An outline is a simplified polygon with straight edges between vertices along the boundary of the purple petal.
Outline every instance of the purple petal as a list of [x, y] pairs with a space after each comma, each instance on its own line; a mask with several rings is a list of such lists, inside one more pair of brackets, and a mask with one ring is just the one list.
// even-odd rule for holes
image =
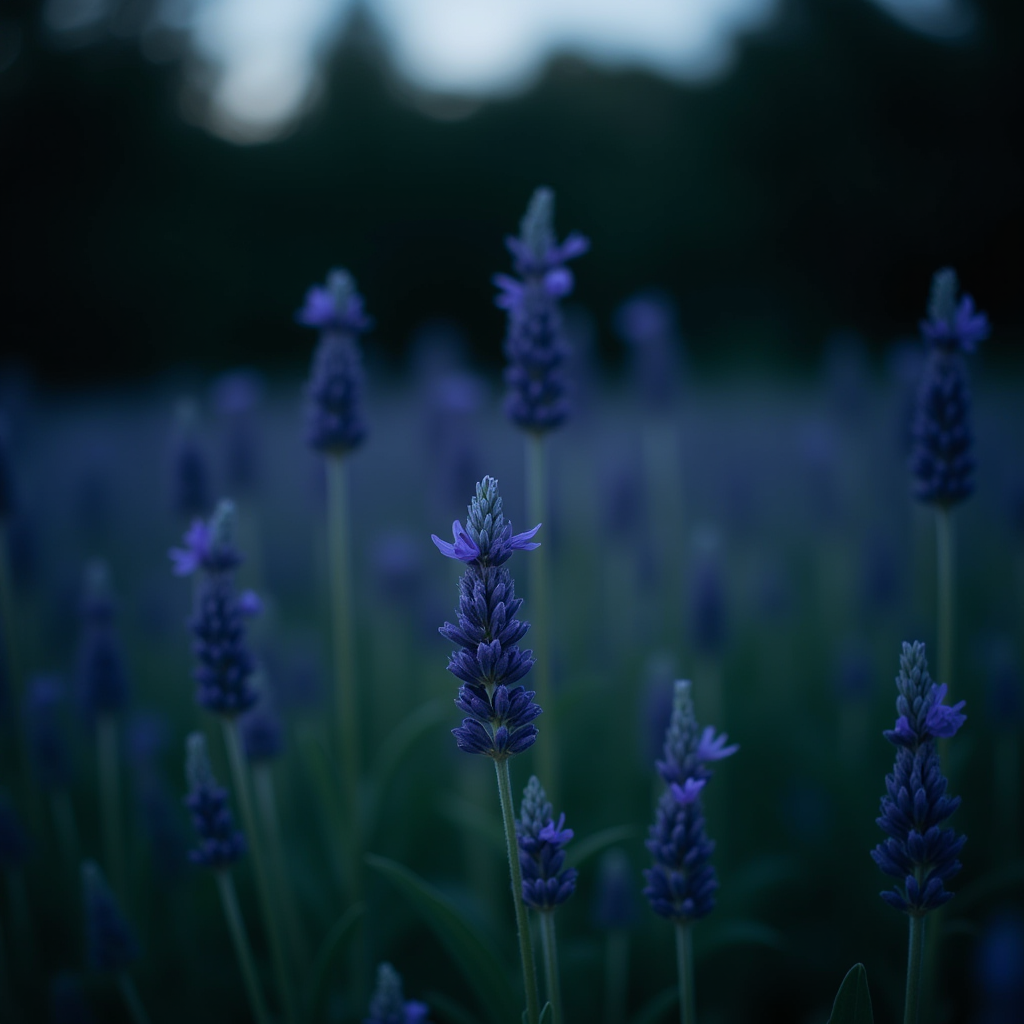
[[934, 701], [926, 716], [925, 726], [928, 732], [935, 737], [948, 738], [953, 737], [966, 720], [966, 716], [960, 713], [960, 709], [965, 706], [966, 701], [961, 701], [952, 707], [942, 704], [949, 687], [945, 684], [941, 684], [933, 691]]
[[542, 524], [538, 523], [535, 527], [528, 531], [511, 536], [510, 547], [514, 550], [534, 550], [540, 546], [540, 542], [532, 543], [528, 543], [540, 528]]
[[676, 783], [670, 784], [670, 791], [680, 806], [686, 806], [693, 803], [698, 797], [706, 784], [707, 780], [703, 779], [698, 780], [691, 777], [685, 780], [682, 786]]
[[734, 754], [740, 749], [738, 743], [727, 747], [728, 736], [724, 732], [716, 737], [712, 726], [707, 726], [704, 730], [697, 748], [696, 757], [701, 762], [721, 760]]

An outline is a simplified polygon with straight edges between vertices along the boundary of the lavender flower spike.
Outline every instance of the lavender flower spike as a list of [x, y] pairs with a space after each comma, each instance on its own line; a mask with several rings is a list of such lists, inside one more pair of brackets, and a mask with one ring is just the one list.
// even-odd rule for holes
[[250, 592], [237, 593], [231, 572], [242, 561], [231, 538], [235, 506], [229, 501], [222, 501], [207, 525], [197, 521], [186, 536], [186, 548], [171, 552], [179, 575], [183, 564], [190, 566], [190, 571], [202, 570], [204, 575], [197, 593], [195, 613], [190, 621], [197, 664], [193, 674], [197, 682], [197, 702], [203, 707], [218, 714], [231, 717], [244, 713], [256, 703], [258, 694], [251, 681], [256, 665], [246, 641], [246, 620], [259, 611], [259, 599]]
[[364, 312], [362, 299], [350, 274], [346, 270], [336, 269], [329, 272], [326, 286], [315, 286], [308, 291], [304, 306], [296, 315], [298, 323], [321, 330], [307, 389], [307, 441], [311, 447], [325, 454], [341, 455], [357, 447], [365, 440], [367, 429], [362, 409], [364, 384], [360, 352], [356, 343], [359, 335], [369, 329], [371, 322]]
[[363, 1019], [363, 1024], [430, 1024], [428, 1018], [429, 1008], [425, 1003], [414, 1000], [404, 1000], [402, 979], [390, 963], [381, 963], [378, 968], [376, 988], [370, 1003], [369, 1016]]
[[501, 274], [493, 277], [499, 291], [495, 304], [508, 311], [508, 326], [505, 343], [508, 365], [505, 376], [508, 387], [506, 411], [511, 420], [524, 429], [541, 433], [561, 425], [568, 415], [567, 383], [563, 368], [569, 350], [563, 333], [558, 300], [572, 292], [574, 280], [565, 263], [589, 250], [589, 241], [577, 232], [558, 245], [553, 227], [554, 195], [550, 189], [540, 187], [534, 193], [521, 224], [519, 238], [507, 237], [506, 244], [513, 257], [516, 278]]
[[989, 319], [985, 313], [975, 311], [973, 298], [966, 294], [957, 302], [957, 294], [959, 285], [956, 273], [952, 268], [943, 268], [934, 274], [928, 309], [928, 317], [919, 324], [922, 336], [930, 346], [952, 351], [958, 349], [966, 353], [973, 353], [980, 342], [988, 338], [990, 331]]
[[523, 901], [535, 910], [550, 911], [567, 900], [575, 890], [578, 871], [574, 868], [564, 868], [565, 853], [564, 847], [574, 836], [573, 830], [564, 828], [565, 814], [561, 814], [556, 824], [552, 817], [552, 807], [537, 777], [531, 776], [525, 789], [516, 829], [522, 878]]
[[886, 777], [886, 795], [882, 798], [880, 815], [875, 821], [889, 837], [870, 853], [881, 870], [897, 880], [897, 886], [880, 894], [887, 903], [915, 918], [946, 903], [953, 896], [944, 886], [962, 867], [957, 857], [967, 838], [941, 824], [958, 808], [961, 798], [945, 795], [948, 784], [942, 773], [935, 741], [937, 737], [951, 738], [967, 718], [959, 712], [965, 702], [950, 707], [942, 704], [947, 686], [936, 686], [929, 676], [923, 643], [903, 644], [896, 684], [898, 717], [895, 729], [883, 735], [898, 748], [893, 772]]
[[668, 787], [659, 802], [655, 819], [646, 844], [654, 859], [654, 865], [645, 871], [647, 885], [644, 892], [656, 913], [681, 925], [705, 917], [714, 907], [714, 894], [718, 885], [710, 859], [715, 844], [706, 836], [700, 795], [713, 774], [708, 763], [729, 757], [739, 749], [737, 745], [727, 746], [726, 735], [716, 736], [711, 726], [701, 732], [696, 720], [688, 681], [680, 680], [676, 682], [672, 716], [665, 738], [663, 759], [657, 762], [657, 769]]
[[[530, 651], [521, 651], [518, 646], [530, 625], [514, 618], [523, 601], [515, 597], [513, 580], [504, 565], [514, 550], [528, 550], [538, 545], [528, 542], [538, 529], [514, 536], [504, 517], [496, 479], [484, 476], [469, 507], [465, 528], [456, 528], [456, 544], [450, 546], [434, 537], [434, 542], [444, 555], [466, 561], [467, 568], [459, 583], [458, 624], [446, 623], [438, 631], [460, 647], [450, 655], [448, 668], [462, 683], [455, 704], [469, 716], [453, 732], [460, 750], [482, 754], [500, 761], [525, 750], [535, 742], [538, 730], [533, 723], [542, 710], [533, 700], [535, 693], [518, 684], [534, 664]], [[475, 550], [472, 558], [462, 557]]]
[[189, 735], [186, 742], [186, 776], [190, 790], [184, 802], [191, 813], [199, 843], [198, 847], [189, 852], [190, 863], [218, 869], [229, 866], [239, 860], [246, 851], [246, 842], [241, 832], [235, 829], [232, 816], [227, 801], [227, 792], [218, 785], [212, 773], [205, 738], [201, 733], [195, 732]]
[[987, 316], [973, 313], [973, 301], [966, 295], [958, 305], [956, 301], [957, 281], [954, 271], [946, 269], [936, 273], [933, 283], [928, 320], [922, 321], [921, 332], [930, 349], [918, 392], [913, 422], [910, 466], [916, 499], [948, 509], [973, 494], [975, 465], [970, 395], [962, 353], [970, 353], [990, 333]]

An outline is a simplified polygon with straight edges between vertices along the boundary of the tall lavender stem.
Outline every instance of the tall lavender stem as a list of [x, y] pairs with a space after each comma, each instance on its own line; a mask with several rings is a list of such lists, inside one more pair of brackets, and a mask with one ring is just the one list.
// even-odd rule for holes
[[249, 1001], [258, 1024], [273, 1024], [266, 1005], [244, 923], [240, 910], [233, 880], [229, 870], [222, 868], [216, 872], [217, 882], [222, 904], [242, 973]]
[[545, 968], [545, 979], [547, 996], [552, 1008], [552, 1024], [562, 1024], [563, 1018], [561, 992], [554, 919], [553, 911], [548, 910], [540, 913], [542, 946]]
[[[550, 573], [546, 546], [541, 545], [529, 563], [530, 597], [536, 609], [533, 626], [536, 685], [539, 705], [548, 713], [548, 726], [538, 737], [539, 774], [546, 780], [549, 789], [556, 800], [558, 775], [554, 738], [556, 734], [550, 688], [549, 608], [549, 585]], [[532, 432], [526, 436], [526, 452], [528, 521], [539, 523], [548, 522], [547, 511], [548, 501], [546, 463], [546, 442], [544, 434]]]
[[360, 813], [358, 796], [359, 764], [359, 729], [353, 637], [349, 511], [346, 461], [344, 455], [329, 455], [326, 460], [328, 488], [328, 538], [332, 616], [332, 641], [334, 653], [335, 691], [339, 752], [343, 762], [346, 796], [348, 806], [347, 843], [350, 853], [350, 883], [353, 900], [361, 893]]
[[225, 744], [242, 814], [244, 828], [250, 839], [259, 899], [269, 939], [275, 974], [288, 1020], [294, 1023], [297, 1019], [295, 996], [292, 987], [286, 961], [284, 946], [262, 845], [257, 828], [250, 785], [235, 722], [226, 718], [222, 720]]
[[494, 759], [512, 887], [513, 898], [526, 1002], [528, 1024], [538, 1024], [540, 1011], [537, 991], [536, 974], [532, 941], [526, 909], [522, 896], [522, 878], [517, 841], [509, 767], [507, 759]]
[[908, 961], [904, 1018], [904, 1024], [918, 1024], [919, 1014], [924, 947], [924, 915], [910, 915], [909, 922]]
[[681, 1024], [696, 1024], [696, 1016], [694, 996], [692, 940], [691, 926], [677, 921], [676, 928], [676, 943], [678, 980]]

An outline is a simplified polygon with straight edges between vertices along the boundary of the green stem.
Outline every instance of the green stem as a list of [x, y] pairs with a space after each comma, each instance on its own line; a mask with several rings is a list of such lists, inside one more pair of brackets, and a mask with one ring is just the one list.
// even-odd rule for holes
[[938, 681], [949, 686], [949, 703], [955, 700], [953, 681], [954, 640], [954, 580], [955, 576], [952, 513], [947, 507], [939, 507], [936, 511], [937, 565], [937, 579]]
[[628, 932], [622, 928], [615, 928], [608, 932], [606, 942], [605, 971], [606, 993], [605, 1002], [606, 1024], [623, 1024], [625, 1017], [628, 973], [629, 939]]
[[350, 853], [350, 883], [352, 900], [358, 899], [361, 891], [361, 847], [358, 796], [359, 764], [359, 727], [354, 650], [354, 637], [350, 558], [351, 554], [347, 476], [347, 464], [343, 456], [329, 456], [326, 461], [328, 492], [328, 543], [332, 616], [332, 640], [334, 656], [338, 749], [343, 765], [346, 798], [349, 818], [346, 838]]
[[224, 718], [223, 731], [236, 790], [242, 813], [244, 828], [249, 840], [257, 886], [257, 890], [270, 945], [275, 975], [288, 1020], [297, 1020], [294, 997], [287, 968], [283, 941], [278, 922], [260, 836], [254, 811], [247, 770], [235, 722]]
[[218, 886], [225, 915], [239, 962], [252, 1011], [258, 1024], [271, 1024], [271, 1020], [260, 984], [253, 956], [240, 910], [232, 877], [225, 868], [216, 872]]
[[552, 910], [541, 912], [541, 935], [545, 969], [546, 993], [552, 1009], [552, 1024], [562, 1024], [563, 1018], [556, 938], [555, 933], [554, 914]]
[[133, 980], [127, 972], [121, 972], [118, 977], [118, 984], [122, 995], [134, 1024], [150, 1024], [149, 1018], [142, 1003]]
[[269, 765], [261, 764], [253, 771], [256, 799], [268, 844], [273, 875], [274, 890], [279, 894], [283, 921], [295, 963], [304, 970], [310, 963], [309, 951], [296, 908], [285, 861], [272, 776]]
[[[556, 734], [554, 711], [551, 696], [549, 631], [549, 540], [544, 540], [540, 547], [531, 553], [527, 561], [531, 612], [531, 643], [536, 661], [533, 672], [538, 703], [545, 712], [545, 724], [540, 729], [536, 746], [538, 758], [538, 773], [550, 798], [557, 803], [558, 777], [554, 741]], [[548, 521], [548, 509], [545, 434], [531, 433], [526, 436], [526, 477], [528, 528]], [[550, 539], [550, 529], [546, 535]]]
[[679, 991], [680, 1015], [681, 1024], [696, 1024], [696, 1018], [693, 973], [693, 960], [691, 926], [687, 924], [676, 923], [677, 968]]
[[525, 993], [528, 1024], [539, 1024], [539, 1005], [532, 942], [526, 908], [522, 899], [522, 878], [518, 852], [509, 768], [507, 760], [495, 761], [495, 765], [508, 857]]
[[909, 918], [909, 933], [908, 962], [904, 1024], [917, 1024], [919, 1017], [920, 994], [924, 945], [924, 916], [912, 914]]
[[123, 904], [127, 904], [127, 882], [124, 863], [120, 810], [120, 786], [117, 725], [113, 714], [105, 713], [99, 716], [96, 724], [97, 736], [97, 755], [101, 808], [106, 864], [115, 892]]

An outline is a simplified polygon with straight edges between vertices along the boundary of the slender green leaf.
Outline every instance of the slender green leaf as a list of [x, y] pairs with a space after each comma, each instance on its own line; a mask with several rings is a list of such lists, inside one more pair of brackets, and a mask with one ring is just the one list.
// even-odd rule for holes
[[539, 1024], [551, 1024], [554, 1012], [552, 1003], [548, 1000], [544, 1005], [541, 1011], [539, 1019]]
[[310, 1017], [318, 1017], [326, 991], [328, 978], [335, 963], [360, 916], [365, 912], [365, 903], [356, 903], [351, 906], [333, 925], [322, 942], [314, 958], [313, 964], [309, 972], [304, 994], [304, 1001]]
[[677, 986], [672, 986], [663, 990], [658, 994], [650, 999], [632, 1019], [631, 1024], [657, 1024], [667, 1013], [670, 1009], [678, 1005], [678, 999], [679, 995]]
[[859, 963], [850, 968], [839, 989], [828, 1024], [873, 1024], [873, 1015], [866, 971], [863, 965]]
[[490, 946], [481, 938], [454, 905], [441, 893], [403, 865], [378, 855], [368, 854], [365, 859], [368, 865], [386, 877], [417, 909], [456, 962], [494, 1020], [509, 1021], [513, 1008], [522, 1002], [513, 989], [500, 959]]
[[571, 845], [566, 849], [566, 859], [569, 864], [576, 867], [588, 859], [607, 848], [634, 838], [641, 833], [641, 829], [635, 825], [621, 825], [605, 829], [588, 837], [577, 844]]
[[381, 798], [404, 759], [408, 756], [416, 741], [425, 734], [436, 727], [444, 718], [451, 715], [452, 701], [437, 699], [419, 706], [398, 724], [383, 743], [373, 763], [372, 776], [377, 797]]

